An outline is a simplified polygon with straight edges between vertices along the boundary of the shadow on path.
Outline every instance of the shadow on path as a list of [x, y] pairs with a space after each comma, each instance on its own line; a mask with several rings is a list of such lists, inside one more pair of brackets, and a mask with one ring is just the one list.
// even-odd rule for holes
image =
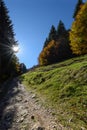
[[9, 85], [4, 86], [7, 87], [9, 87], [9, 89], [5, 96], [1, 101], [0, 99], [0, 130], [7, 130], [11, 128], [14, 121], [14, 118], [17, 111], [15, 107], [13, 105], [14, 101], [11, 99], [16, 99], [14, 98], [19, 92], [18, 87], [19, 81], [16, 79], [12, 79], [14, 80], [10, 81]]

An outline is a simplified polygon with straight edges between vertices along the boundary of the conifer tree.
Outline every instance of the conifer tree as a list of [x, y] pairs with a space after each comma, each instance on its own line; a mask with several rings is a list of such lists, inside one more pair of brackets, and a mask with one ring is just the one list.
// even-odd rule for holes
[[70, 45], [69, 34], [69, 30], [66, 30], [64, 23], [60, 20], [57, 28], [57, 41], [56, 39], [57, 43], [58, 45], [59, 43], [58, 50], [58, 61], [64, 60], [72, 57], [73, 55], [72, 54], [72, 50], [70, 49]]
[[48, 45], [51, 40], [56, 40], [56, 30], [54, 26], [55, 25], [52, 25], [48, 36], [45, 41], [44, 44], [43, 48], [44, 48]]
[[75, 10], [73, 16], [73, 18], [75, 18], [78, 12], [81, 8], [82, 5], [84, 4], [82, 0], [78, 0], [77, 4], [76, 5]]
[[8, 14], [8, 10], [3, 0], [0, 0], [0, 80], [2, 76], [3, 77], [8, 77], [8, 75], [12, 74], [13, 71], [17, 72], [16, 71], [16, 65], [18, 62], [18, 60], [14, 53], [14, 51], [12, 49], [13, 45], [17, 45], [17, 40], [16, 42], [13, 28], [12, 21], [11, 21], [9, 16]]
[[49, 41], [54, 40], [56, 40], [56, 30], [54, 26], [55, 25], [52, 25], [48, 38]]
[[45, 40], [43, 48], [45, 48], [49, 42], [48, 38], [45, 39], [47, 40]]
[[66, 32], [67, 32], [64, 24], [60, 19], [57, 29], [57, 39], [60, 37], [64, 36], [65, 34], [66, 36]]
[[66, 30], [64, 23], [60, 20], [58, 25], [57, 32], [54, 26], [53, 25], [50, 31], [48, 39], [47, 37], [45, 43], [44, 42], [44, 46], [40, 54], [38, 59], [39, 65], [46, 65], [51, 64], [65, 60], [72, 57], [72, 55], [73, 57], [72, 52], [70, 48], [69, 34], [69, 30]]

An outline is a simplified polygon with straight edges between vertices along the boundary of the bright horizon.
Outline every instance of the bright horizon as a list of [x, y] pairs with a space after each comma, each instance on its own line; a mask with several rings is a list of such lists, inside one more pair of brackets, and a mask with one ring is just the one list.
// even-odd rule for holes
[[9, 12], [10, 19], [11, 19], [13, 24], [14, 32], [16, 35], [16, 40], [18, 40], [20, 50], [17, 56], [19, 59], [20, 63], [24, 63], [25, 64], [27, 68], [33, 67], [33, 66], [38, 64], [38, 57], [43, 47], [44, 43], [45, 40], [48, 35], [52, 25], [53, 25], [57, 28], [59, 21], [62, 20], [65, 25], [66, 29], [68, 29], [71, 27], [73, 20], [73, 18], [72, 18], [76, 3], [77, 3], [77, 0], [71, 0], [73, 1], [67, 0], [38, 0], [38, 2], [35, 1], [37, 0], [26, 0], [26, 3], [25, 0], [4, 0], [7, 8], [8, 8]]

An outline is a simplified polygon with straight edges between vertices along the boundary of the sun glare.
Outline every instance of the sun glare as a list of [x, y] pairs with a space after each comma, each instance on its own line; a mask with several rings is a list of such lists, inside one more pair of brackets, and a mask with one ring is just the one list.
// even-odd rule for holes
[[16, 45], [12, 47], [13, 50], [16, 54], [19, 50], [19, 49], [18, 45]]

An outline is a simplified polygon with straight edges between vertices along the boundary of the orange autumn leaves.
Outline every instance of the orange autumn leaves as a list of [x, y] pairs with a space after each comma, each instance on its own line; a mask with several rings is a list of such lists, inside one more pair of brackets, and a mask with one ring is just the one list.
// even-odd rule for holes
[[52, 63], [52, 61], [53, 63], [56, 58], [58, 54], [57, 51], [58, 46], [56, 42], [53, 40], [51, 41], [50, 41], [48, 45], [44, 48], [42, 52], [40, 53], [39, 57], [38, 61], [39, 60], [40, 65], [47, 65]]
[[71, 57], [72, 56], [72, 52], [71, 52], [69, 44], [67, 38], [62, 37], [56, 41], [55, 40], [51, 40], [48, 45], [44, 48], [43, 49], [40, 54], [38, 59], [39, 63], [39, 65], [47, 65], [62, 61]]

